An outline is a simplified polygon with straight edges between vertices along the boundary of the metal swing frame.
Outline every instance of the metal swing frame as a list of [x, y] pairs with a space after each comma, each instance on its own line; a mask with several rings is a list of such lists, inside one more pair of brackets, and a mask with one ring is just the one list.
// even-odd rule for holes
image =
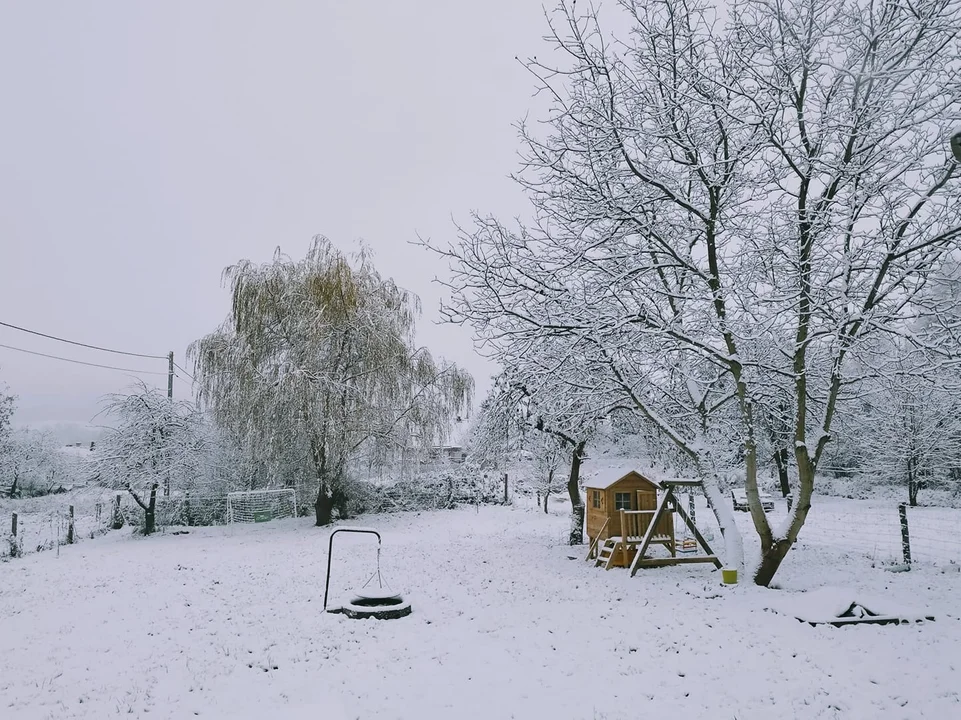
[[[327, 610], [333, 543], [334, 537], [337, 533], [346, 532], [364, 534], [372, 534], [376, 536], [378, 544], [377, 549], [377, 570], [375, 575], [383, 588], [383, 584], [380, 575], [380, 553], [382, 545], [381, 534], [377, 531], [372, 529], [362, 528], [337, 528], [331, 534], [329, 539], [327, 572], [326, 577], [323, 610]], [[364, 586], [373, 579], [373, 575]]]

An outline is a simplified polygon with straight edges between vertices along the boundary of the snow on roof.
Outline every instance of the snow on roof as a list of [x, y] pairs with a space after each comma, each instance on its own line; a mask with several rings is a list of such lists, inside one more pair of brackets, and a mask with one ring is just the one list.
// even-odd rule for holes
[[596, 472], [597, 477], [585, 481], [585, 487], [596, 489], [608, 489], [631, 473], [635, 473], [660, 488], [660, 483], [648, 475], [632, 466], [620, 466], [622, 467], [605, 468]]

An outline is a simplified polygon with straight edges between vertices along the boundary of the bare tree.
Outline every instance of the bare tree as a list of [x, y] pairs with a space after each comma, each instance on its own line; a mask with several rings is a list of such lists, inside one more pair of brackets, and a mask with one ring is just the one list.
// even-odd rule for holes
[[927, 357], [901, 340], [882, 342], [872, 358], [876, 363], [874, 376], [868, 375], [850, 390], [857, 395], [854, 401], [841, 406], [838, 412], [839, 433], [857, 448], [856, 464], [848, 470], [870, 480], [872, 484], [899, 484], [906, 488], [908, 503], [917, 505], [919, 492], [927, 486], [955, 484], [961, 463], [961, 390], [957, 362]]
[[455, 417], [468, 407], [474, 383], [470, 375], [454, 365], [435, 360], [428, 351], [414, 345], [415, 321], [420, 311], [418, 297], [379, 276], [366, 249], [361, 249], [351, 261], [324, 238], [317, 238], [304, 259], [297, 261], [277, 253], [273, 261], [260, 266], [244, 260], [224, 271], [232, 293], [232, 311], [221, 328], [191, 345], [202, 399], [219, 423], [242, 440], [251, 454], [272, 462], [282, 457], [308, 471], [316, 485], [315, 515], [318, 526], [330, 523], [338, 496], [343, 493], [349, 462], [363, 452], [368, 465], [385, 464], [400, 451], [413, 447], [427, 449], [446, 434]]
[[558, 490], [560, 484], [557, 479], [558, 472], [562, 466], [565, 455], [564, 448], [556, 437], [547, 436], [538, 438], [532, 444], [532, 459], [533, 483], [538, 495], [542, 500], [542, 506], [545, 514], [549, 513], [549, 500], [552, 494]]
[[[563, 60], [555, 68], [535, 59], [526, 63], [552, 107], [541, 124], [521, 127], [527, 156], [519, 180], [532, 200], [535, 224], [511, 230], [493, 217], [477, 216], [455, 246], [437, 249], [454, 261], [452, 320], [469, 323], [507, 366], [531, 344], [555, 339], [580, 350], [594, 387], [615, 395], [678, 447], [697, 468], [725, 538], [729, 564], [742, 564], [741, 542], [717, 479], [731, 442], [739, 446], [751, 514], [762, 550], [754, 581], [766, 586], [798, 536], [811, 505], [816, 471], [832, 433], [834, 415], [862, 347], [875, 334], [911, 335], [906, 325], [928, 277], [961, 238], [958, 169], [938, 128], [961, 109], [961, 74], [944, 68], [958, 59], [961, 14], [956, 0], [925, 0], [912, 4], [850, 0], [749, 0], [735, 4], [725, 18], [707, 2], [618, 2], [633, 27], [621, 38], [603, 31], [597, 13], [563, 3], [552, 17], [550, 42]], [[772, 528], [758, 498], [759, 453], [775, 428], [796, 479], [793, 512], [783, 527]], [[592, 394], [579, 376], [565, 375], [570, 388]]]

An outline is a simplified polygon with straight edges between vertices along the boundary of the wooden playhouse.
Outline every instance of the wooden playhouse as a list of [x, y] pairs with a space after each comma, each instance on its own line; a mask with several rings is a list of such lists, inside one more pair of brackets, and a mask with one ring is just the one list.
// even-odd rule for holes
[[[701, 485], [698, 481], [678, 480], [659, 482], [649, 479], [635, 470], [613, 473], [607, 481], [595, 482], [585, 487], [587, 496], [586, 529], [589, 540], [588, 559], [595, 559], [597, 565], [606, 567], [630, 567], [632, 576], [641, 566], [656, 566], [692, 562], [711, 562], [721, 568], [720, 562], [695, 526], [693, 520], [678, 502], [674, 492], [679, 488], [692, 489]], [[679, 556], [675, 533], [674, 516], [675, 512], [680, 516], [704, 551], [703, 555]], [[647, 552], [651, 545], [662, 545], [670, 554], [666, 557], [648, 557]]]

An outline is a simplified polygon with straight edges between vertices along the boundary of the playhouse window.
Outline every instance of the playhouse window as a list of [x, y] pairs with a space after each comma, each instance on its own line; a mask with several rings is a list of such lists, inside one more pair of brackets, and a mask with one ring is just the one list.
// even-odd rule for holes
[[600, 491], [596, 490], [592, 490], [592, 506], [595, 508], [601, 508], [601, 496]]
[[615, 493], [615, 510], [631, 510], [631, 493]]

